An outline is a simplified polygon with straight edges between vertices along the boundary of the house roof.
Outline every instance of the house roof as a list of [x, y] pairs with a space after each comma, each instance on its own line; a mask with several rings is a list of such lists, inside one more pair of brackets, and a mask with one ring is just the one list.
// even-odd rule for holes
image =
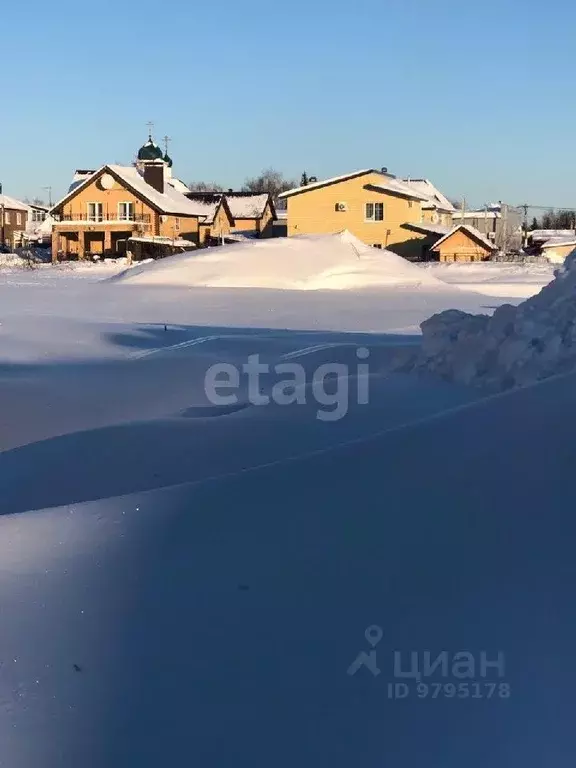
[[489, 250], [494, 251], [498, 248], [477, 229], [469, 225], [460, 224], [452, 229], [432, 246], [432, 250], [437, 250], [439, 246], [459, 231], [463, 231]]
[[401, 225], [404, 228], [428, 234], [433, 234], [443, 236], [449, 233], [452, 228], [439, 225], [428, 222], [417, 223], [407, 222]]
[[137, 168], [133, 166], [105, 165], [97, 171], [87, 176], [53, 207], [53, 211], [57, 210], [92, 180], [95, 175], [109, 171], [134, 192], [147, 201], [150, 205], [161, 213], [185, 216], [195, 216], [203, 218], [211, 215], [211, 208], [189, 199], [181, 192], [168, 183], [164, 184], [164, 192], [159, 192], [146, 182]]
[[428, 198], [424, 195], [411, 188], [410, 186], [399, 180], [393, 177], [388, 177], [382, 174], [383, 181], [379, 183], [371, 183], [367, 185], [369, 188], [390, 194], [394, 194], [411, 199], [423, 202], [427, 202]]
[[266, 193], [262, 194], [226, 194], [226, 199], [229, 205], [234, 218], [247, 219], [259, 219], [263, 217], [267, 205], [270, 200], [270, 196]]
[[186, 196], [190, 199], [208, 203], [216, 201], [224, 198], [228, 206], [233, 219], [261, 219], [265, 212], [267, 204], [270, 203], [273, 215], [275, 215], [274, 208], [269, 194], [265, 193], [259, 194], [240, 192], [227, 193], [213, 192], [188, 192]]
[[370, 169], [365, 169], [343, 175], [327, 179], [291, 189], [284, 192], [279, 195], [279, 199], [283, 199], [300, 193], [310, 191], [319, 188], [355, 178], [364, 175], [374, 172]]
[[0, 193], [0, 205], [7, 209], [11, 210], [24, 211], [29, 211], [29, 206], [24, 203], [6, 195]]
[[576, 237], [569, 238], [563, 237], [553, 237], [546, 241], [542, 243], [540, 247], [544, 250], [550, 248], [570, 246], [576, 246]]
[[571, 238], [575, 235], [574, 230], [554, 230], [550, 229], [548, 230], [534, 230], [529, 232], [529, 235], [533, 241], [547, 241], [553, 238]]
[[[407, 178], [402, 180], [416, 191], [428, 198], [431, 207], [437, 208], [444, 211], [451, 212], [455, 211], [454, 205], [427, 179], [415, 179]], [[429, 207], [425, 205], [422, 207]]]
[[334, 177], [289, 190], [280, 194], [278, 199], [283, 199], [297, 194], [301, 194], [312, 190], [331, 185], [370, 174], [378, 174], [381, 178], [380, 183], [372, 183], [370, 186], [380, 191], [399, 195], [418, 200], [427, 200], [427, 198], [409, 187], [402, 181], [391, 175], [380, 170], [372, 169], [365, 169], [340, 176]]
[[458, 219], [466, 218], [485, 219], [483, 218], [492, 219], [499, 219], [502, 215], [500, 211], [492, 210], [480, 209], [482, 210], [466, 210], [464, 213], [460, 210], [456, 210], [453, 214], [453, 219], [460, 218]]

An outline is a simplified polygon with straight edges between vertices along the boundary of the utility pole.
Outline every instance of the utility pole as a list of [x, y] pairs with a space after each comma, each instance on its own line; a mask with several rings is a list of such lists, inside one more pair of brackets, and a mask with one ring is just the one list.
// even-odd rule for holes
[[523, 247], [525, 248], [528, 243], [528, 204], [524, 204], [522, 207], [524, 212], [524, 230]]
[[42, 189], [47, 191], [48, 193], [48, 197], [49, 207], [52, 208], [52, 187], [50, 186], [46, 186], [42, 187]]
[[502, 243], [505, 253], [507, 245], [507, 240], [508, 208], [507, 204], [501, 204], [502, 216]]
[[464, 197], [462, 198], [461, 217], [461, 224], [465, 224], [466, 204], [466, 198]]

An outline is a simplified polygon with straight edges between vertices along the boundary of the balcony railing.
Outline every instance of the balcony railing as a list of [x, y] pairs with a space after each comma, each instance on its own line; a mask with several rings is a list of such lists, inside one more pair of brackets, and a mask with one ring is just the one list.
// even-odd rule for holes
[[61, 223], [71, 222], [102, 223], [104, 222], [125, 223], [137, 223], [150, 224], [152, 217], [148, 214], [127, 214], [123, 215], [116, 213], [105, 213], [92, 215], [85, 213], [75, 213], [71, 214], [65, 213], [58, 218]]

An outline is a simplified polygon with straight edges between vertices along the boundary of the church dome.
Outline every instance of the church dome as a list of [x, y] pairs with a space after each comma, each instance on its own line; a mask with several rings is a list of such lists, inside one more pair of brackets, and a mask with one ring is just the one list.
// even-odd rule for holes
[[166, 164], [168, 168], [171, 168], [173, 166], [173, 162], [171, 158], [169, 156], [167, 152], [166, 152], [163, 157], [163, 159]]
[[157, 146], [150, 135], [148, 141], [138, 150], [138, 160], [144, 161], [159, 160], [163, 160], [163, 153], [160, 147], [158, 145]]

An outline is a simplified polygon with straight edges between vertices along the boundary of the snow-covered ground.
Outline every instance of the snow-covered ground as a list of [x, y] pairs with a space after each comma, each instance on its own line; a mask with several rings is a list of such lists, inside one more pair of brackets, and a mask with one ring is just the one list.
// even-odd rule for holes
[[[316, 766], [487, 768], [573, 766], [572, 709], [575, 628], [571, 599], [575, 583], [569, 478], [575, 448], [570, 414], [576, 409], [573, 374], [492, 398], [460, 384], [388, 372], [392, 362], [411, 356], [420, 343], [419, 323], [444, 308], [490, 314], [504, 302], [518, 304], [520, 291], [535, 293], [547, 275], [528, 270], [477, 272], [432, 267], [433, 279], [392, 278], [388, 261], [388, 284], [377, 288], [371, 279], [383, 266], [369, 266], [369, 288], [292, 290], [168, 285], [109, 279], [122, 268], [108, 265], [0, 271], [0, 581], [0, 765], [28, 768], [152, 768], [176, 765], [275, 767]], [[241, 367], [255, 353], [268, 366], [300, 362], [306, 379], [299, 391], [306, 403], [255, 405], [242, 378], [236, 406], [216, 406], [207, 395], [205, 374], [217, 362]], [[335, 422], [317, 416], [331, 407], [314, 400], [313, 377], [321, 364], [347, 365], [348, 410]], [[404, 677], [394, 672], [395, 650], [403, 672], [445, 651], [451, 663], [447, 676]], [[518, 291], [501, 297], [478, 288], [498, 281]], [[369, 365], [368, 405], [351, 396], [367, 383], [358, 365]], [[451, 664], [459, 652], [468, 653], [468, 676]], [[271, 394], [275, 373], [261, 377], [259, 395]], [[371, 652], [367, 666], [350, 668], [359, 654]], [[169, 260], [140, 272], [170, 269]], [[499, 657], [499, 672], [481, 666]]]
[[528, 298], [536, 293], [552, 279], [555, 267], [551, 264], [537, 263], [529, 263], [521, 264], [501, 262], [478, 262], [474, 263], [445, 263], [423, 264], [422, 268], [446, 283], [493, 296], [502, 297]]

